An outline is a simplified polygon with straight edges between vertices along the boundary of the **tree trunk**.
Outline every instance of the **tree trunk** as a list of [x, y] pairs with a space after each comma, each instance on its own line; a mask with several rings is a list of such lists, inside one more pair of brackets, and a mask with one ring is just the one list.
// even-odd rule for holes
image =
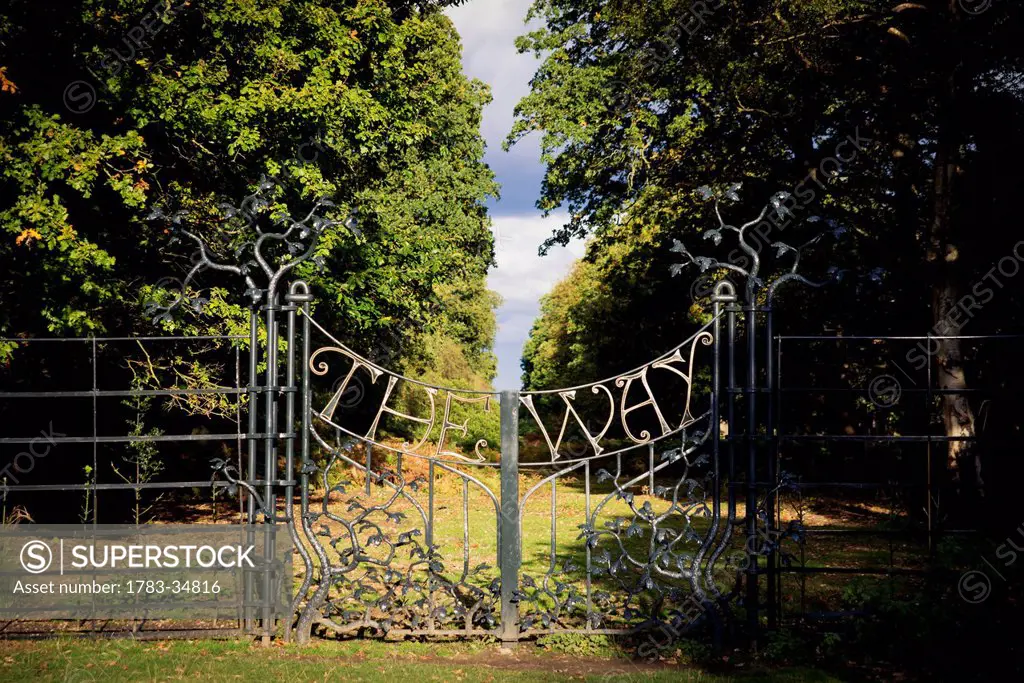
[[[941, 87], [942, 91], [939, 97], [938, 140], [934, 172], [934, 213], [930, 232], [927, 259], [934, 268], [932, 312], [936, 339], [928, 350], [934, 353], [937, 387], [944, 392], [963, 392], [967, 386], [959, 337], [964, 321], [964, 312], [960, 307], [962, 270], [953, 217], [953, 186], [958, 168], [957, 152], [959, 148], [955, 112], [956, 80], [954, 67]], [[961, 466], [973, 457], [978, 494], [983, 497], [980, 456], [974, 446], [975, 418], [965, 393], [942, 393], [941, 398], [942, 415], [946, 436], [955, 439], [948, 442], [947, 465], [958, 493], [962, 493]]]

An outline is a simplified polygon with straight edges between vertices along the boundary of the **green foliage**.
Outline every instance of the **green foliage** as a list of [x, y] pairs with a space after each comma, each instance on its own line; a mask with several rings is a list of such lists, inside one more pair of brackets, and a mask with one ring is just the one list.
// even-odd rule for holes
[[957, 624], [961, 604], [958, 598], [949, 594], [951, 587], [943, 582], [930, 586], [907, 584], [894, 585], [891, 581], [873, 580], [869, 577], [859, 577], [843, 590], [843, 605], [850, 609], [866, 612], [866, 616], [859, 618], [854, 625], [850, 645], [873, 656], [886, 659], [910, 661], [928, 657], [928, 653], [940, 640], [954, 639], [961, 629]]
[[822, 635], [821, 640], [816, 649], [816, 653], [821, 657], [825, 659], [833, 659], [841, 656], [844, 644], [844, 640], [840, 634], [833, 632], [828, 632]]
[[[790, 257], [775, 258], [774, 241], [797, 245], [843, 227], [838, 248], [831, 235], [801, 260], [801, 271], [821, 281], [830, 267], [862, 273], [881, 267], [882, 287], [850, 283], [827, 289], [828, 307], [793, 289], [781, 301], [779, 327], [787, 313], [806, 330], [863, 330], [865, 319], [896, 334], [922, 334], [933, 325], [932, 292], [949, 278], [967, 290], [1008, 253], [1016, 237], [988, 230], [985, 241], [972, 239], [975, 226], [1013, 224], [1016, 219], [1005, 198], [1021, 183], [1019, 138], [1024, 128], [1024, 49], [1017, 36], [1023, 9], [1015, 3], [974, 16], [963, 11], [963, 4], [931, 2], [895, 6], [861, 0], [819, 0], [697, 4], [684, 0], [536, 0], [531, 12], [544, 26], [519, 39], [519, 47], [544, 59], [527, 96], [520, 102], [509, 146], [539, 130], [546, 173], [539, 208], [565, 210], [571, 218], [549, 238], [546, 247], [589, 236], [588, 260], [548, 302], [523, 361], [528, 386], [538, 387], [602, 367], [598, 377], [639, 364], [679, 340], [682, 315], [705, 321], [710, 308], [707, 291], [691, 292], [695, 267], [672, 279], [664, 251], [678, 238], [695, 252], [743, 266], [750, 262], [727, 237], [719, 247], [701, 237], [719, 221], [699, 187], [743, 182], [739, 203], [723, 206], [723, 219], [734, 226], [755, 218], [775, 192], [790, 191], [790, 217], [761, 226], [762, 237], [750, 236], [762, 258], [762, 277], [790, 267]], [[940, 151], [956, 164], [951, 215], [937, 204], [935, 160]], [[970, 325], [992, 332], [1003, 328], [1020, 303], [1003, 297], [999, 306], [986, 307]], [[940, 268], [930, 250], [936, 217], [947, 221], [957, 257]], [[605, 338], [627, 342], [618, 355]], [[573, 360], [562, 372], [560, 354]], [[850, 374], [873, 371], [857, 365]]]
[[[114, 474], [125, 483], [145, 484], [150, 482], [165, 469], [165, 464], [160, 457], [159, 449], [153, 442], [139, 441], [127, 444], [127, 454], [121, 458], [121, 463], [111, 462], [110, 466]], [[122, 404], [135, 414], [129, 420], [128, 436], [161, 436], [165, 431], [156, 427], [146, 428], [145, 416], [153, 404], [153, 396], [134, 396], [123, 399]], [[144, 518], [163, 497], [161, 493], [143, 502], [144, 495], [142, 487], [133, 489], [134, 499], [133, 520], [136, 525], [151, 521]], [[132, 389], [138, 391], [146, 385], [139, 375], [133, 378]]]
[[[489, 391], [496, 372], [496, 360], [489, 347], [497, 328], [493, 311], [501, 302], [496, 294], [487, 290], [482, 280], [470, 296], [449, 285], [438, 286], [439, 298], [450, 303], [446, 307], [447, 315], [439, 321], [434, 331], [423, 336], [415, 353], [407, 362], [411, 373], [419, 380], [435, 385], [474, 391]], [[445, 449], [456, 447], [464, 452], [472, 452], [480, 441], [486, 441], [491, 453], [496, 455], [500, 440], [500, 417], [497, 402], [463, 396], [453, 398], [450, 422], [466, 426], [466, 433], [452, 427], [445, 436]], [[399, 411], [425, 417], [430, 414], [430, 400], [424, 388], [404, 383], [398, 398]], [[403, 430], [396, 419], [389, 423], [390, 431], [405, 438], [419, 440], [423, 435], [407, 428]], [[442, 425], [438, 424], [429, 436], [430, 441], [439, 441]], [[445, 407], [442, 401], [435, 407], [439, 423]]]
[[[341, 214], [356, 206], [361, 216], [362, 239], [340, 230], [326, 234], [320, 248], [327, 269], [303, 268], [297, 274], [311, 281], [318, 301], [317, 319], [362, 352], [371, 353], [397, 337], [396, 364], [427, 371], [408, 363], [431, 334], [451, 334], [480, 379], [488, 383], [494, 374], [490, 347], [494, 329], [483, 282], [493, 253], [484, 200], [496, 191], [492, 174], [482, 163], [481, 109], [491, 99], [486, 86], [463, 77], [458, 38], [450, 21], [435, 8], [454, 3], [300, 0], [220, 0], [161, 4], [146, 0], [98, 0], [48, 7], [30, 0], [13, 0], [0, 13], [5, 90], [0, 91], [0, 262], [0, 334], [126, 334], [153, 329], [141, 313], [142, 302], [167, 295], [153, 286], [160, 275], [181, 276], [189, 266], [186, 254], [168, 254], [162, 226], [144, 220], [151, 206], [188, 210], [196, 227], [217, 249], [237, 241], [239, 226], [220, 220], [218, 203], [244, 198], [262, 173], [278, 178], [280, 189], [272, 208], [303, 216], [315, 197], [332, 196]], [[243, 283], [210, 275], [200, 279], [210, 301], [205, 314], [165, 323], [165, 331], [176, 333], [246, 333], [245, 311], [237, 302]], [[96, 105], [80, 113], [78, 96], [93, 89]]]
[[589, 313], [610, 298], [595, 276], [594, 266], [585, 262], [576, 263], [567, 277], [555, 285], [552, 291], [541, 299], [541, 317], [535, 322], [523, 352], [523, 386], [527, 389], [543, 389], [580, 384], [597, 378], [598, 368], [593, 357], [594, 347]]
[[[477, 391], [489, 391], [490, 379], [473, 368], [473, 363], [466, 355], [465, 348], [449, 338], [434, 334], [427, 338], [419, 361], [427, 370], [417, 373], [417, 378], [427, 383], [458, 389]], [[492, 454], [496, 455], [500, 442], [500, 417], [497, 403], [486, 396], [453, 395], [449, 423], [466, 426], [465, 434], [460, 428], [450, 427], [445, 433], [444, 450], [455, 448], [467, 453], [473, 452], [479, 441], [486, 441]], [[398, 410], [406, 414], [425, 417], [430, 415], [432, 403], [437, 423], [427, 437], [430, 442], [440, 441], [447, 391], [441, 399], [420, 385], [404, 383], [397, 401]], [[415, 442], [424, 438], [422, 428], [417, 429], [409, 421], [391, 420], [389, 430], [392, 434]]]
[[544, 649], [556, 653], [581, 657], [613, 657], [622, 655], [622, 650], [612, 637], [601, 635], [591, 635], [579, 633], [562, 633], [541, 636], [537, 640], [537, 644]]
[[766, 638], [766, 643], [760, 654], [765, 660], [776, 663], [797, 662], [806, 659], [809, 649], [807, 642], [795, 631], [787, 629], [781, 629], [767, 633]]
[[[79, 516], [79, 521], [84, 524], [94, 521], [95, 509], [95, 501], [96, 491], [91, 488], [85, 488], [82, 494], [83, 500]], [[92, 465], [85, 465], [83, 468], [84, 479], [83, 484], [87, 487], [96, 484], [96, 472]]]
[[696, 665], [706, 664], [712, 661], [713, 657], [713, 649], [711, 645], [695, 639], [685, 638], [676, 643], [676, 647], [685, 662]]
[[573, 270], [542, 299], [541, 315], [535, 323], [524, 349], [522, 365], [524, 388], [545, 389], [582, 384], [630, 370], [683, 341], [692, 313], [687, 296], [668, 294], [660, 285], [666, 281], [671, 258], [666, 231], [658, 226], [616, 226], [603, 238], [594, 239], [589, 243], [586, 259], [574, 265]]

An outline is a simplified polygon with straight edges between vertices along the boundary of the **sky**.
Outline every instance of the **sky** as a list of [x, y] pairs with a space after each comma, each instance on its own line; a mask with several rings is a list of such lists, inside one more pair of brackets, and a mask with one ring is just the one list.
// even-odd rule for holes
[[584, 254], [583, 242], [575, 242], [566, 247], [553, 247], [546, 257], [537, 256], [539, 246], [567, 216], [563, 213], [554, 213], [546, 220], [535, 206], [540, 192], [544, 169], [539, 160], [539, 136], [535, 135], [519, 143], [507, 153], [502, 150], [502, 143], [512, 127], [514, 106], [529, 92], [529, 82], [540, 63], [531, 55], [518, 55], [514, 43], [515, 38], [528, 30], [524, 20], [532, 0], [472, 0], [469, 4], [447, 10], [462, 37], [464, 72], [487, 83], [492, 87], [493, 102], [484, 112], [482, 131], [488, 146], [486, 159], [502, 187], [500, 199], [489, 203], [495, 237], [497, 267], [489, 273], [488, 286], [503, 297], [504, 303], [497, 312], [498, 326], [495, 347], [498, 363], [495, 389], [518, 389], [521, 384], [520, 360], [523, 346], [540, 309], [539, 299], [568, 273], [574, 260]]

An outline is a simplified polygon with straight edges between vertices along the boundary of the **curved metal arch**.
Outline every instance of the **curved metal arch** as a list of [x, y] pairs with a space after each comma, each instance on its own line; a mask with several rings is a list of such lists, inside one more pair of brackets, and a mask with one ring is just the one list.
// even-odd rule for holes
[[[363, 364], [383, 374], [420, 386], [457, 395], [462, 394], [497, 397], [501, 392], [463, 389], [432, 384], [411, 378], [383, 367], [366, 358], [349, 347], [332, 335], [311, 316], [306, 316], [311, 324], [335, 344], [339, 348]], [[323, 349], [319, 349], [310, 356], [315, 356]]]
[[[467, 464], [497, 467], [500, 463], [492, 463], [485, 460], [481, 454], [477, 453], [479, 459], [473, 460], [467, 458], [461, 459], [446, 459], [433, 455], [426, 455], [393, 447], [360, 434], [357, 434], [325, 417], [318, 411], [312, 409], [312, 415], [331, 427], [352, 438], [372, 445], [394, 453], [408, 456], [438, 463], [444, 463]], [[310, 429], [318, 439], [322, 440], [316, 429]]]
[[520, 396], [533, 396], [558, 394], [587, 389], [614, 382], [622, 378], [638, 373], [670, 358], [676, 353], [688, 345], [693, 343], [712, 328], [715, 322], [725, 316], [723, 314], [714, 318], [681, 343], [652, 360], [635, 368], [601, 380], [566, 388], [522, 391]]

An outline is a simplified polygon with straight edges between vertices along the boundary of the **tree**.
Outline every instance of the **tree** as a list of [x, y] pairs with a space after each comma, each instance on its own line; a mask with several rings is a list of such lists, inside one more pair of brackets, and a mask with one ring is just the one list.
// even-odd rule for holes
[[[463, 76], [458, 34], [439, 8], [456, 3], [397, 0], [91, 0], [69, 4], [11, 0], [0, 14], [0, 336], [131, 335], [155, 331], [144, 304], [173, 296], [164, 277], [181, 278], [191, 265], [187, 248], [171, 244], [163, 222], [146, 219], [157, 206], [169, 214], [183, 211], [216, 251], [226, 254], [252, 230], [244, 216], [226, 220], [220, 204], [238, 204], [266, 176], [276, 180], [268, 210], [301, 217], [320, 196], [333, 199], [332, 219], [358, 211], [358, 235], [340, 227], [325, 232], [317, 253], [321, 267], [306, 263], [294, 273], [312, 283], [317, 321], [359, 351], [412, 375], [430, 372], [437, 358], [428, 351], [440, 334], [464, 356], [475, 383], [489, 384], [494, 375], [492, 297], [486, 294], [485, 275], [494, 257], [484, 201], [497, 191], [479, 131], [482, 110], [491, 97], [486, 85]], [[208, 305], [161, 323], [162, 331], [177, 334], [248, 334], [245, 282], [211, 273], [199, 278]], [[18, 366], [18, 344], [0, 347], [0, 356], [27, 382], [44, 370]]]
[[[233, 236], [219, 218], [218, 203], [241, 200], [264, 173], [279, 180], [278, 207], [296, 215], [318, 196], [332, 196], [340, 213], [359, 208], [363, 238], [355, 241], [342, 229], [326, 236], [323, 249], [328, 268], [325, 273], [304, 272], [328, 307], [321, 313], [344, 334], [370, 334], [370, 347], [388, 331], [417, 329], [444, 313], [434, 287], [443, 282], [459, 291], [445, 300], [447, 306], [476, 294], [492, 258], [483, 200], [496, 189], [484, 164], [478, 119], [489, 97], [486, 87], [462, 76], [457, 34], [440, 12], [416, 9], [417, 4], [255, 1], [203, 3], [93, 0], [78, 8], [50, 7], [18, 0], [2, 14], [5, 75], [18, 89], [2, 96], [3, 213], [5, 275], [4, 302], [24, 300], [34, 291], [37, 306], [4, 306], [4, 333], [123, 333], [144, 324], [137, 305], [151, 294], [152, 274], [168, 273], [162, 227], [144, 222], [150, 206], [189, 210], [212, 235], [228, 243]], [[210, 304], [217, 320], [239, 319], [240, 313], [218, 288]]]
[[[805, 270], [882, 268], [886, 287], [875, 294], [840, 291], [835, 305], [811, 307], [801, 294], [789, 296], [789, 308], [816, 327], [863, 330], [862, 319], [898, 334], [921, 334], [924, 328], [949, 337], [961, 332], [965, 307], [979, 308], [972, 289], [1015, 244], [1012, 234], [987, 232], [984, 243], [964, 239], [980, 227], [1013, 221], [1005, 196], [981, 187], [982, 179], [1021, 180], [1017, 165], [1008, 164], [1007, 148], [1017, 151], [1024, 122], [1024, 53], [1018, 37], [1022, 7], [1005, 4], [974, 14], [977, 5], [946, 0], [892, 4], [844, 0], [837, 1], [721, 3], [538, 0], [531, 11], [547, 25], [520, 39], [520, 49], [547, 56], [521, 105], [509, 145], [535, 130], [543, 131], [543, 157], [548, 166], [540, 207], [549, 211], [566, 203], [572, 217], [544, 246], [593, 234], [597, 250], [623, 243], [629, 233], [656, 233], [667, 250], [671, 239], [690, 240], [717, 225], [710, 204], [697, 188], [743, 182], [742, 200], [726, 218], [748, 221], [781, 189], [787, 217], [777, 225], [766, 223], [758, 242], [798, 244], [825, 231], [846, 230], [840, 248], [818, 255]], [[947, 436], [973, 435], [973, 414], [962, 391], [968, 386], [957, 341], [944, 339], [932, 353], [939, 380]], [[1007, 329], [1007, 309], [1019, 304], [1008, 299], [967, 316], [995, 332]], [[947, 462], [956, 479], [968, 442], [952, 441]], [[658, 274], [649, 284], [667, 300], [679, 285]], [[651, 352], [665, 345], [654, 335]]]

